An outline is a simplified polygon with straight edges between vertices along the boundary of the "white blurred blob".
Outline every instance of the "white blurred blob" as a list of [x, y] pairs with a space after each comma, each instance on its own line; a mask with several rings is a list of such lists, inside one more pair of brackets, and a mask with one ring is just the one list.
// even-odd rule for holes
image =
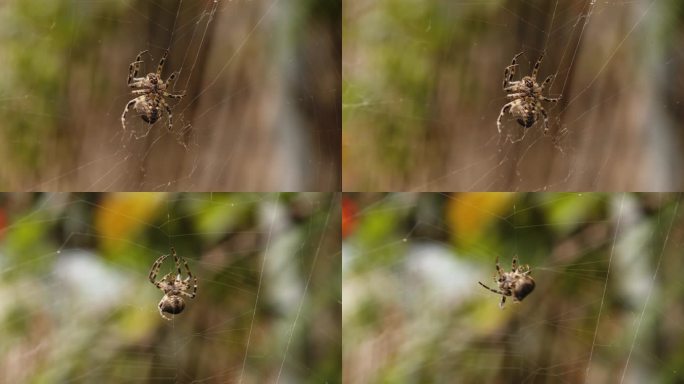
[[432, 304], [454, 305], [472, 296], [472, 291], [478, 287], [472, 276], [479, 276], [481, 271], [465, 260], [455, 256], [452, 249], [437, 243], [416, 243], [409, 248], [406, 264], [407, 277], [412, 287], [419, 288], [416, 292], [421, 300], [428, 299], [436, 302]]
[[58, 293], [62, 301], [74, 301], [71, 304], [81, 307], [85, 305], [89, 311], [98, 311], [112, 308], [112, 302], [116, 303], [115, 308], [121, 305], [116, 301], [122, 299], [127, 295], [125, 277], [103, 261], [100, 257], [92, 252], [80, 249], [63, 250], [55, 262], [54, 275], [60, 287]]

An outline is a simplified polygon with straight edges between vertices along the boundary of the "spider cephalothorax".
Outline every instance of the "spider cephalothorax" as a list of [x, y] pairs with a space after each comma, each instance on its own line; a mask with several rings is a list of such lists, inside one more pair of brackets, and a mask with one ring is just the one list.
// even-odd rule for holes
[[515, 55], [511, 63], [504, 71], [503, 90], [508, 93], [507, 97], [513, 100], [503, 106], [497, 121], [497, 128], [501, 134], [501, 120], [506, 112], [517, 118], [517, 122], [523, 127], [528, 128], [532, 126], [538, 119], [540, 114], [544, 117], [544, 132], [548, 134], [548, 117], [547, 113], [541, 104], [542, 101], [556, 102], [560, 100], [560, 96], [556, 98], [543, 97], [542, 92], [545, 86], [553, 80], [553, 75], [548, 76], [540, 86], [536, 81], [536, 77], [543, 57], [543, 53], [537, 61], [530, 76], [524, 76], [520, 81], [513, 81], [513, 77], [518, 66], [517, 59], [522, 53]]
[[[174, 257], [177, 274], [174, 278], [172, 271], [157, 282], [155, 280], [163, 261], [170, 255], [162, 255], [155, 261], [150, 271], [149, 278], [151, 283], [164, 292], [164, 295], [158, 305], [160, 315], [165, 319], [172, 320], [163, 313], [176, 314], [180, 313], [185, 309], [185, 304], [182, 296], [186, 296], [190, 298], [195, 298], [197, 291], [197, 279], [192, 274], [186, 261], [182, 257], [178, 257], [173, 247], [170, 254]], [[187, 277], [183, 280], [181, 269], [181, 260], [187, 273]], [[192, 287], [192, 293], [189, 292]]]
[[499, 266], [498, 257], [495, 264], [497, 273], [494, 277], [494, 281], [497, 283], [499, 290], [492, 289], [481, 282], [477, 282], [488, 290], [502, 295], [501, 301], [499, 306], [503, 309], [507, 296], [513, 297], [514, 302], [520, 302], [535, 289], [535, 282], [531, 276], [531, 272], [528, 265], [520, 266], [519, 267], [517, 257], [514, 257], [512, 261], [512, 268], [510, 272], [506, 272]]
[[178, 94], [174, 94], [167, 91], [171, 82], [176, 78], [178, 72], [172, 73], [166, 81], [162, 80], [161, 75], [168, 52], [166, 50], [158, 65], [155, 73], [150, 73], [143, 77], [137, 77], [140, 67], [142, 55], [149, 51], [146, 50], [139, 53], [134, 62], [130, 64], [129, 68], [128, 85], [132, 90], [132, 94], [136, 97], [128, 102], [122, 114], [121, 119], [124, 130], [126, 129], [125, 119], [128, 111], [132, 108], [141, 114], [142, 119], [149, 124], [155, 123], [160, 118], [162, 111], [162, 107], [167, 112], [169, 120], [168, 130], [172, 130], [172, 114], [170, 106], [166, 102], [165, 97], [179, 99], [185, 95], [184, 91]]

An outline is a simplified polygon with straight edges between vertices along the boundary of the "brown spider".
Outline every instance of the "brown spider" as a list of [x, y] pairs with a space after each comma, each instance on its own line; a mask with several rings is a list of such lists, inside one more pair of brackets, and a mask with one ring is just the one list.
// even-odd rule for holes
[[[171, 314], [179, 314], [184, 310], [185, 304], [182, 295], [186, 296], [190, 298], [195, 298], [197, 291], [197, 278], [193, 276], [185, 259], [178, 257], [174, 248], [172, 246], [171, 253], [174, 257], [177, 274], [174, 278], [173, 272], [168, 273], [160, 281], [155, 282], [156, 277], [163, 262], [169, 256], [168, 254], [160, 256], [154, 263], [150, 271], [149, 278], [150, 282], [165, 293], [158, 305], [160, 315], [167, 320], [172, 319], [164, 315], [164, 312]], [[183, 280], [180, 264], [181, 259], [187, 272], [187, 277]], [[190, 282], [192, 278], [192, 293], [189, 293], [191, 287]]]
[[544, 134], [548, 133], [548, 117], [547, 113], [541, 104], [541, 101], [555, 102], [559, 101], [561, 97], [555, 98], [543, 97], [542, 92], [545, 86], [552, 81], [555, 75], [550, 75], [545, 79], [541, 85], [538, 84], [536, 78], [544, 54], [541, 55], [534, 66], [531, 76], [524, 76], [520, 81], [512, 81], [518, 64], [516, 62], [517, 58], [524, 53], [522, 52], [514, 56], [511, 64], [504, 70], [503, 90], [508, 93], [507, 97], [513, 100], [504, 105], [501, 110], [497, 122], [497, 127], [500, 134], [501, 132], [501, 120], [506, 112], [517, 118], [517, 122], [523, 127], [528, 128], [532, 126], [538, 119], [540, 113], [544, 119]]
[[171, 82], [176, 78], [179, 72], [173, 72], [165, 82], [161, 77], [162, 70], [169, 51], [165, 51], [158, 65], [155, 73], [150, 73], [143, 77], [137, 77], [140, 67], [142, 55], [149, 52], [146, 50], [139, 53], [134, 62], [129, 65], [128, 86], [132, 89], [131, 93], [136, 97], [128, 102], [122, 114], [121, 120], [124, 131], [126, 128], [125, 119], [128, 111], [132, 107], [141, 114], [142, 119], [149, 124], [153, 124], [158, 120], [162, 113], [161, 108], [163, 107], [168, 114], [169, 122], [168, 129], [172, 130], [172, 112], [170, 107], [166, 102], [165, 97], [180, 99], [185, 95], [185, 90], [178, 94], [172, 94], [167, 91]]
[[496, 260], [496, 269], [497, 273], [494, 277], [494, 280], [498, 285], [499, 290], [492, 289], [481, 282], [477, 282], [488, 290], [502, 295], [501, 301], [499, 305], [502, 310], [506, 300], [506, 296], [512, 296], [515, 302], [520, 302], [535, 289], [535, 280], [530, 276], [531, 272], [528, 265], [523, 266], [519, 266], [517, 256], [512, 259], [512, 268], [510, 272], [505, 272], [499, 265], [498, 256]]

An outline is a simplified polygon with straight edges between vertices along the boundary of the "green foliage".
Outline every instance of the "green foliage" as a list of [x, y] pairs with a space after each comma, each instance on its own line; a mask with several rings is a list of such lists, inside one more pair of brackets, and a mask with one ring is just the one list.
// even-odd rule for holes
[[0, 31], [0, 47], [5, 64], [3, 68], [5, 75], [0, 78], [0, 89], [5, 90], [5, 105], [0, 111], [0, 115], [6, 128], [1, 133], [5, 141], [13, 144], [6, 147], [8, 160], [27, 173], [47, 166], [54, 158], [50, 156], [43, 156], [48, 147], [46, 143], [54, 144], [60, 127], [69, 122], [64, 120], [67, 86], [69, 82], [70, 67], [78, 63], [109, 29], [111, 22], [102, 22], [102, 15], [109, 14], [110, 19], [125, 7], [120, 1], [110, 0], [85, 3], [71, 0], [24, 0], [9, 2], [0, 16], [0, 24], [4, 26]]

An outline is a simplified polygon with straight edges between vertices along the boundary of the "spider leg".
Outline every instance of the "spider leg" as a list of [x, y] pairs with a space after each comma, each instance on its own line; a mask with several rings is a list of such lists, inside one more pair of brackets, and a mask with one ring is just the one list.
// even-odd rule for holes
[[509, 87], [513, 77], [515, 73], [515, 70], [517, 66], [517, 64], [506, 67], [504, 71], [503, 88], [505, 90]]
[[136, 60], [132, 63], [130, 64], [129, 69], [128, 84], [131, 85], [131, 81], [136, 77], [140, 68], [140, 64], [142, 63], [141, 59], [143, 54], [148, 53], [148, 50], [143, 50], [137, 55]]
[[479, 284], [485, 288], [495, 293], [500, 294], [505, 296], [505, 293], [491, 288], [487, 286], [481, 282], [478, 281]]
[[527, 96], [527, 94], [525, 93], [515, 93], [511, 94], [508, 94], [507, 97], [514, 99], [518, 99]]
[[504, 91], [509, 92], [517, 92], [520, 85], [521, 81], [509, 81], [507, 85], [504, 89]]
[[555, 76], [553, 75], [549, 75], [543, 82], [540, 86], [540, 91], [544, 89], [544, 87], [548, 84], [553, 80]]
[[168, 55], [168, 50], [165, 50], [165, 51], [158, 65], [156, 73], [159, 77], [161, 75], [162, 71]]
[[506, 300], [506, 296], [504, 295], [503, 294], [499, 305], [500, 309], [504, 309], [504, 307]]
[[177, 275], [180, 280], [181, 273], [180, 262], [180, 261], [175, 250], [175, 247], [171, 247], [171, 254], [173, 255], [176, 268], [177, 268]]
[[502, 279], [503, 275], [503, 270], [500, 266], [499, 263], [499, 259], [497, 255], [495, 262], [496, 272], [497, 270], [498, 280], [496, 281], [500, 281]]
[[[169, 92], [165, 91], [163, 93], [164, 97], [174, 98], [178, 99], [183, 97], [184, 95], [185, 97], [185, 91], [184, 91], [179, 94], [173, 94]], [[167, 89], [171, 82], [171, 81], [175, 80], [176, 76], [180, 75], [179, 74], [179, 71], [177, 71], [172, 73], [166, 81], [167, 87]]]
[[514, 256], [512, 260], [512, 267], [511, 271], [515, 272], [517, 270], [518, 266], [518, 260], [517, 256]]
[[179, 71], [175, 71], [170, 75], [166, 81], [167, 86], [169, 85], [171, 81], [175, 80], [175, 78], [179, 75]]
[[537, 103], [537, 106], [536, 104], [535, 109], [541, 113], [544, 119], [544, 134], [547, 135], [548, 135], [549, 131], [548, 122], [548, 115], [547, 113], [541, 104]]
[[171, 131], [172, 129], [172, 111], [170, 107], [163, 98], [161, 99], [160, 100], [160, 104], [164, 107], [168, 114], [169, 123], [168, 130]]
[[542, 53], [538, 59], [535, 64], [531, 75], [532, 79], [536, 79], [537, 74], [543, 58], [545, 53], [543, 51]]
[[152, 284], [157, 285], [155, 281], [157, 275], [159, 271], [160, 267], [164, 260], [169, 255], [162, 255], [154, 262], [151, 268], [149, 275], [149, 279]]
[[525, 52], [521, 52], [517, 54], [513, 57], [513, 58], [511, 62], [510, 66], [516, 66], [517, 64], [517, 58], [523, 54]]
[[503, 106], [500, 112], [499, 116], [497, 120], [497, 128], [500, 135], [501, 132], [501, 119], [503, 118], [504, 114], [508, 112], [512, 106], [514, 102], [515, 101], [511, 101]]
[[161, 278], [157, 284], [158, 286], [158, 288], [162, 289], [161, 285], [164, 284], [173, 284], [174, 282], [174, 277], [172, 272], [169, 272]]
[[557, 98], [549, 98], [544, 96], [540, 96], [539, 99], [543, 101], [554, 102], [558, 102], [561, 98], [561, 96], [560, 96]]
[[175, 99], [179, 99], [185, 96], [185, 92], [183, 91], [182, 93], [178, 94], [172, 94], [165, 91], [163, 93], [164, 98], [165, 97], [167, 97]]
[[183, 258], [180, 259], [184, 262], [184, 266], [188, 276], [184, 281], [184, 285], [188, 286], [190, 279], [192, 279], [193, 285], [193, 289], [192, 293], [188, 293], [184, 291], [180, 292], [191, 298], [195, 297], [197, 293], [197, 279], [191, 272], [186, 260]]
[[520, 52], [514, 56], [509, 66], [505, 68], [504, 75], [503, 88], [506, 88], [509, 84], [513, 78], [515, 71], [517, 67], [517, 58], [523, 54], [523, 52]]
[[140, 80], [141, 79], [136, 77], [140, 69], [140, 65], [143, 61], [136, 61], [132, 63], [131, 63], [129, 67], [129, 72], [128, 79], [127, 83], [129, 87], [133, 88], [136, 87], [136, 83], [140, 81]]
[[139, 96], [129, 101], [125, 107], [121, 117], [122, 126], [125, 131], [126, 129], [125, 120], [127, 112], [128, 112], [130, 108], [136, 104], [140, 99], [140, 98], [144, 96]]

